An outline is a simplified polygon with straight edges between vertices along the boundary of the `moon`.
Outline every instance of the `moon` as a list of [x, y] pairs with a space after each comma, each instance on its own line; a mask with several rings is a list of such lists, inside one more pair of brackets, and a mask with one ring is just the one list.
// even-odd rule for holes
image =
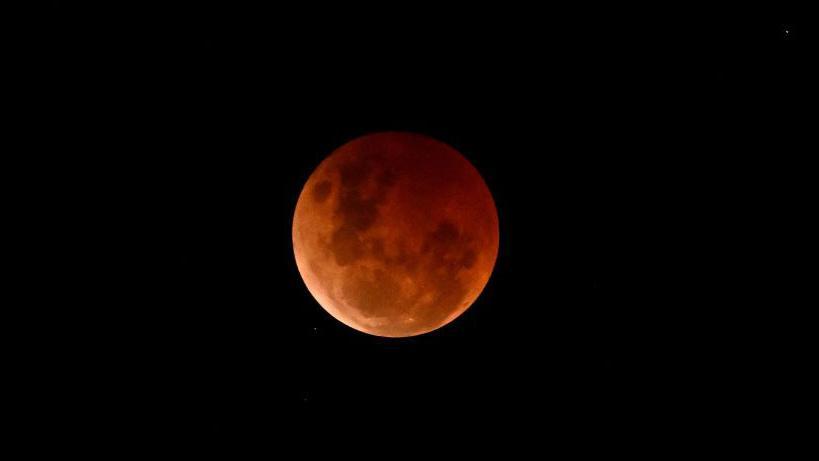
[[381, 132], [362, 136], [343, 145], [330, 154], [309, 177], [297, 201], [293, 220], [292, 239], [297, 267], [310, 293], [329, 314], [348, 326], [365, 333], [385, 337], [407, 337], [427, 333], [448, 324], [469, 308], [482, 292], [490, 277], [498, 254], [499, 231], [497, 210], [490, 191], [476, 168], [458, 151], [444, 143], [424, 135], [404, 132]]

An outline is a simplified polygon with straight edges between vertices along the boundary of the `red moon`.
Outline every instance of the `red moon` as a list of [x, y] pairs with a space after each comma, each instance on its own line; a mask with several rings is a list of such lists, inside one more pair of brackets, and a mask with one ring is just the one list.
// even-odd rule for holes
[[292, 234], [295, 257], [298, 269], [309, 291], [327, 312], [346, 325], [369, 334], [386, 337], [415, 336], [435, 330], [457, 318], [477, 299], [488, 281], [497, 258], [499, 239], [497, 211], [489, 189], [476, 169], [464, 156], [448, 145], [424, 135], [401, 132], [384, 132], [362, 136], [341, 146], [322, 162], [307, 180], [296, 205]]

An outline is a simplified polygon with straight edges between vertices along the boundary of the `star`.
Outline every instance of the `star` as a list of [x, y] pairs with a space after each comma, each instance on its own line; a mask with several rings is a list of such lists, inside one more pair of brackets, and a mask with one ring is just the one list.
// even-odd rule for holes
[[786, 26], [783, 27], [783, 38], [787, 39], [791, 37], [791, 32], [792, 32], [790, 27], [786, 25]]

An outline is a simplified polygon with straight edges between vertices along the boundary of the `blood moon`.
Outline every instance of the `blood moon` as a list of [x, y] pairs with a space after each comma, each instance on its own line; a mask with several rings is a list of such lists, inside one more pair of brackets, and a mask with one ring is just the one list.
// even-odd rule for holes
[[422, 334], [439, 328], [459, 316], [476, 300], [488, 281], [497, 257], [499, 236], [497, 211], [489, 189], [474, 166], [452, 147], [426, 136], [403, 132], [384, 132], [362, 136], [341, 146], [322, 162], [307, 180], [296, 205], [292, 235], [296, 263], [308, 290], [328, 313], [351, 328], [377, 336], [404, 337]]

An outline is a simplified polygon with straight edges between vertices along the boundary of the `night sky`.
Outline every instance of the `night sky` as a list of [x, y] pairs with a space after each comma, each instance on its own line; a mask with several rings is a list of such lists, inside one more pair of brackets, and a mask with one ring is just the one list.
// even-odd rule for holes
[[[55, 197], [55, 209], [66, 209], [62, 222], [88, 242], [70, 251], [88, 255], [88, 274], [67, 293], [85, 300], [54, 322], [77, 326], [64, 344], [78, 344], [75, 362], [60, 373], [102, 407], [93, 421], [144, 440], [173, 440], [204, 449], [240, 445], [271, 454], [290, 441], [310, 452], [322, 444], [321, 432], [350, 433], [346, 449], [367, 451], [370, 439], [419, 446], [442, 440], [475, 448], [497, 442], [512, 460], [534, 448], [538, 454], [656, 443], [672, 450], [686, 439], [724, 438], [728, 420], [752, 421], [789, 403], [761, 398], [792, 371], [793, 351], [805, 347], [806, 337], [784, 333], [798, 312], [777, 283], [791, 267], [778, 258], [801, 251], [797, 239], [806, 232], [811, 170], [805, 145], [809, 30], [798, 13], [787, 9], [728, 12], [611, 6], [451, 7], [411, 3], [365, 8], [342, 6], [228, 6], [205, 3], [179, 8], [134, 5], [100, 10], [53, 1], [44, 11], [51, 33], [43, 38], [43, 102], [54, 175], [75, 170], [68, 194]], [[383, 130], [419, 132], [453, 145], [480, 171], [496, 201], [500, 223], [499, 257], [486, 290], [463, 316], [433, 333], [405, 339], [378, 338], [357, 332], [330, 317], [309, 294], [296, 268], [291, 241], [292, 214], [301, 188], [317, 164], [338, 146], [360, 135]]]

